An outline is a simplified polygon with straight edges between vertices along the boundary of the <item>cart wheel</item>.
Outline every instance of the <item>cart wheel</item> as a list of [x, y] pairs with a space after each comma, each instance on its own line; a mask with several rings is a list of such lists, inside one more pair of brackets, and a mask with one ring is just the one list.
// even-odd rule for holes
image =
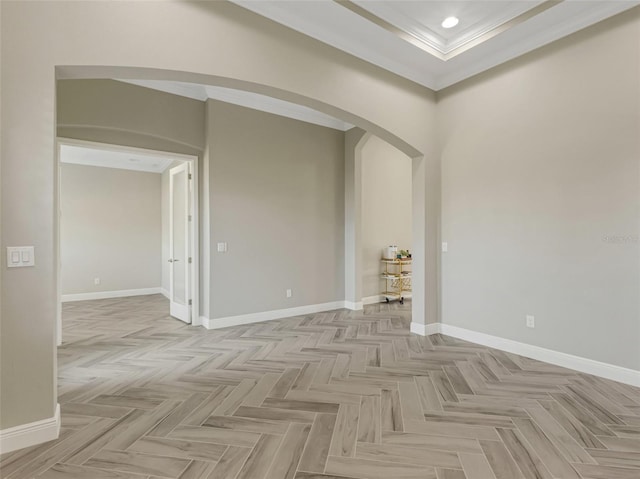
[[390, 301], [388, 297], [384, 298], [386, 299], [386, 303], [389, 303]]

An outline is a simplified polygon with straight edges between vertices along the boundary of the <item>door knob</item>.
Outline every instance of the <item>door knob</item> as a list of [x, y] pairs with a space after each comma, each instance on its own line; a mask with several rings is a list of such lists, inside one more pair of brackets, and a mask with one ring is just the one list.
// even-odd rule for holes
[[180, 260], [178, 259], [168, 259], [168, 262], [172, 263], [173, 262], [177, 262]]

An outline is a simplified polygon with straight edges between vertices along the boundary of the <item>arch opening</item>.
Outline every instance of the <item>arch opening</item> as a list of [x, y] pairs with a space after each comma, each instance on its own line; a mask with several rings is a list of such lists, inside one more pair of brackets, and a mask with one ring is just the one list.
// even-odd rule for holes
[[[154, 68], [105, 66], [57, 66], [55, 77], [59, 80], [88, 79], [114, 79], [170, 81], [216, 86], [259, 94], [307, 107], [356, 126], [345, 133], [345, 232], [344, 255], [345, 307], [358, 311], [363, 308], [362, 278], [362, 241], [362, 150], [371, 136], [376, 136], [412, 159], [414, 172], [421, 172], [424, 156], [418, 149], [393, 133], [367, 119], [338, 107], [316, 99], [269, 85], [228, 77]], [[426, 283], [426, 268], [417, 263], [413, 275], [414, 292], [412, 299], [412, 314], [414, 322], [423, 323], [425, 314], [424, 295], [421, 289]], [[425, 205], [422, 194], [413, 195], [412, 205], [413, 227], [415, 232], [411, 246], [413, 252], [424, 252], [424, 229], [420, 230], [420, 226], [424, 225]], [[202, 307], [205, 312], [210, 310], [212, 301], [207, 293], [212, 283], [213, 272], [205, 265], [202, 270]], [[211, 244], [210, 227], [205, 220], [201, 240], [205, 244]], [[202, 192], [203, 215], [207, 216], [208, 188], [203, 184]], [[419, 181], [415, 173], [413, 182]]]

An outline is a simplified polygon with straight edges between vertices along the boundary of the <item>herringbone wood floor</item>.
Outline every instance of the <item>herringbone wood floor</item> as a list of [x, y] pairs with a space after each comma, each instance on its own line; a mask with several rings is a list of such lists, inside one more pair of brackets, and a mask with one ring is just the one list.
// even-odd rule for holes
[[188, 326], [167, 316], [168, 302], [159, 296], [68, 303], [64, 307], [64, 344], [59, 350], [59, 394], [63, 423], [59, 440], [1, 456], [1, 478], [51, 478], [116, 479], [202, 478], [273, 479], [368, 478], [507, 479], [540, 478], [627, 479], [640, 477], [640, 390], [631, 387], [442, 336], [423, 337], [408, 334], [410, 305], [374, 305], [359, 313], [342, 310], [214, 331]]

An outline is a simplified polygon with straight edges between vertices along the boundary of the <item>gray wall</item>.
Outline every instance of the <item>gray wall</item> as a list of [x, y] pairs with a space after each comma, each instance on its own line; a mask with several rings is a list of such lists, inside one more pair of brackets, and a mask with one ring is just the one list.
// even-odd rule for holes
[[[61, 282], [62, 294], [71, 294], [159, 287], [161, 280], [161, 195], [160, 174], [71, 164], [61, 164], [61, 217], [60, 221], [61, 247]], [[93, 284], [96, 277], [101, 279], [101, 285]]]
[[[640, 72], [640, 12], [637, 8], [440, 93], [438, 110], [442, 161], [442, 239], [450, 246], [442, 261], [443, 322], [465, 328], [629, 368], [640, 369], [640, 253], [639, 246]], [[525, 328], [526, 314], [535, 315], [536, 329]]]
[[361, 239], [362, 257], [362, 297], [377, 296], [383, 289], [384, 284], [381, 280], [380, 273], [383, 269], [380, 262], [382, 248], [388, 245], [396, 245], [401, 249], [412, 249], [412, 192], [411, 188], [412, 178], [412, 160], [403, 153], [377, 137], [371, 135], [362, 147], [362, 187], [362, 232]]
[[[212, 233], [210, 318], [216, 318], [344, 300], [344, 132], [216, 101], [208, 100], [208, 117], [210, 200]], [[228, 242], [228, 253], [216, 253], [216, 242]], [[287, 287], [293, 290], [292, 298], [284, 297]]]

